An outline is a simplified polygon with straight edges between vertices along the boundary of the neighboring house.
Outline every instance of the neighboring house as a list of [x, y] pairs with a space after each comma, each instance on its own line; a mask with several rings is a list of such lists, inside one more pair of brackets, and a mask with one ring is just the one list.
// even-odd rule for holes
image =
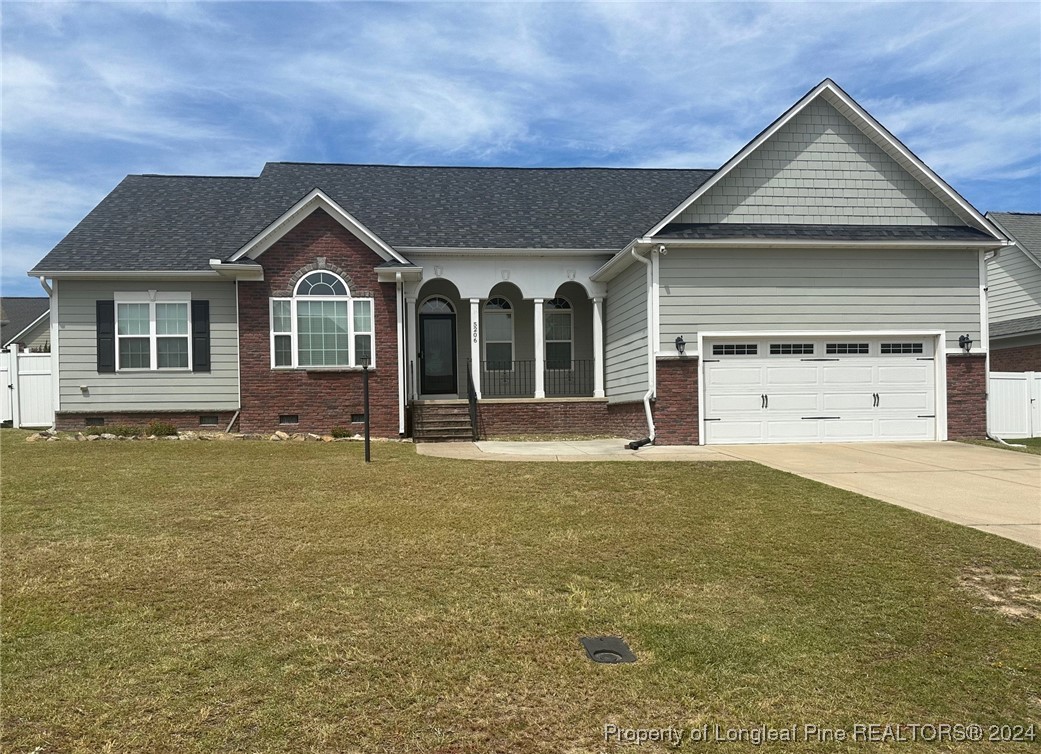
[[143, 421], [160, 414], [182, 427], [237, 423], [245, 433], [355, 426], [361, 417], [362, 365], [371, 365], [372, 429], [379, 436], [436, 436], [466, 416], [464, 399], [472, 382], [483, 435], [566, 432], [613, 433], [667, 444], [945, 439], [986, 433], [986, 339], [982, 331], [984, 254], [1008, 243], [998, 230], [830, 80], [824, 80], [718, 170], [462, 168], [270, 163], [257, 178], [129, 176], [29, 273], [50, 282], [57, 321], [58, 427]]
[[49, 316], [49, 306], [50, 302], [48, 297], [2, 297], [0, 301], [0, 343], [5, 349], [17, 343], [22, 351], [45, 352], [49, 350], [50, 337]]
[[987, 267], [990, 349], [990, 370], [995, 371], [1041, 371], [1041, 214], [992, 212], [985, 216], [1016, 244], [988, 256]]

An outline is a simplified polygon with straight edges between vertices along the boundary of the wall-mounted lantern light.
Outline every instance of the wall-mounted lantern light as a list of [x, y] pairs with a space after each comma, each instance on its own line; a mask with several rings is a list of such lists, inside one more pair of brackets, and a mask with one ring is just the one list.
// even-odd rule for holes
[[966, 353], [970, 352], [973, 341], [968, 334], [966, 334], [959, 337], [959, 345]]
[[680, 355], [683, 355], [685, 350], [685, 342], [682, 335], [675, 338], [675, 345], [677, 350]]

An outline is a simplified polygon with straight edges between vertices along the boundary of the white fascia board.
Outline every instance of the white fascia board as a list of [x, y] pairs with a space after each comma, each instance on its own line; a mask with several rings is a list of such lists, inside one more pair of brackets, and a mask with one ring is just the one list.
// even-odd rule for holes
[[232, 263], [245, 256], [256, 259], [309, 215], [316, 209], [322, 209], [376, 253], [384, 259], [407, 263], [408, 261], [321, 190], [316, 188], [310, 192], [232, 255], [229, 259]]
[[850, 113], [854, 114], [863, 122], [851, 121], [877, 143], [900, 156], [905, 163], [913, 166], [922, 174], [918, 179], [932, 184], [932, 188], [947, 199], [946, 203], [973, 226], [992, 235], [998, 240], [1005, 240], [993, 224], [971, 205], [830, 79], [825, 79], [797, 102], [738, 152], [692, 194], [649, 231], [646, 235], [653, 236], [658, 233], [720, 181], [752, 153], [795, 117], [819, 96], [825, 95], [831, 104], [839, 103], [850, 112], [843, 112], [848, 119]]
[[212, 270], [213, 270], [223, 277], [236, 280], [259, 281], [264, 280], [264, 272], [263, 268], [256, 264], [243, 264], [227, 263], [217, 259], [211, 259], [209, 263]]
[[1009, 240], [1009, 248], [1014, 248], [1020, 251], [1031, 261], [1041, 268], [1041, 258], [1040, 258], [1017, 241], [1014, 235], [1009, 232], [998, 220], [992, 218], [988, 215], [987, 219], [997, 227]]
[[619, 251], [615, 248], [607, 249], [581, 249], [551, 248], [541, 249], [531, 248], [455, 247], [408, 247], [402, 246], [397, 249], [403, 254], [422, 256], [426, 255], [445, 256], [529, 256], [542, 257], [575, 256], [606, 256], [615, 254]]
[[634, 239], [621, 250], [615, 253], [608, 261], [589, 276], [591, 281], [596, 282], [607, 282], [622, 272], [634, 261], [630, 252], [642, 244], [648, 243], [646, 239]]
[[10, 344], [19, 340], [24, 335], [28, 333], [43, 321], [44, 319], [49, 318], [50, 314], [49, 309], [34, 320], [34, 321], [3, 343], [2, 347], [7, 348]]
[[401, 281], [420, 282], [423, 278], [423, 267], [419, 266], [401, 267], [375, 268], [378, 282], [383, 283], [395, 283]]
[[819, 239], [779, 239], [735, 238], [733, 239], [655, 239], [654, 244], [674, 248], [720, 247], [731, 248], [798, 248], [871, 249], [886, 250], [890, 249], [979, 250], [987, 250], [1004, 248], [1003, 243], [998, 241], [876, 241], [839, 241]]
[[34, 270], [28, 274], [32, 277], [44, 277], [54, 279], [80, 279], [87, 280], [110, 279], [119, 279], [136, 280], [141, 279], [168, 280], [219, 279], [223, 277], [213, 270], [163, 271], [122, 270], [108, 271], [38, 271]]

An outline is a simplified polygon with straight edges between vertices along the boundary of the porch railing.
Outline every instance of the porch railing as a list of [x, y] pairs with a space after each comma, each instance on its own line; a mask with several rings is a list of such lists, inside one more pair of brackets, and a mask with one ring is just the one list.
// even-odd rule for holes
[[[481, 361], [481, 385], [483, 398], [533, 397], [535, 392], [536, 360], [514, 361]], [[572, 360], [564, 364], [555, 364], [548, 362], [544, 373], [544, 389], [547, 397], [588, 397], [593, 395], [594, 375], [594, 360]]]

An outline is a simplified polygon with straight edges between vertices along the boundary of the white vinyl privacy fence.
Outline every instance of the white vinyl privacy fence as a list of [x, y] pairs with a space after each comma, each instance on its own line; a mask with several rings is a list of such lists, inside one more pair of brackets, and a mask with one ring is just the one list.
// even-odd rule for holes
[[988, 418], [988, 430], [990, 434], [1005, 439], [1029, 438], [1041, 436], [1041, 373], [1033, 372], [991, 372], [989, 379]]
[[50, 353], [20, 353], [18, 346], [11, 346], [11, 350], [0, 353], [0, 422], [10, 422], [12, 427], [49, 427], [54, 424], [52, 359]]

